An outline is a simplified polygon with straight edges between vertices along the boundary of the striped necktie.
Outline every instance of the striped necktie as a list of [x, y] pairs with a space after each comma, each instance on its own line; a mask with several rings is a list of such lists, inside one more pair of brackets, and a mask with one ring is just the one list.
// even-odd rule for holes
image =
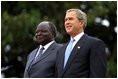
[[39, 52], [37, 56], [36, 56], [34, 61], [36, 62], [41, 56], [43, 53], [44, 48], [45, 49], [42, 45], [42, 47]]

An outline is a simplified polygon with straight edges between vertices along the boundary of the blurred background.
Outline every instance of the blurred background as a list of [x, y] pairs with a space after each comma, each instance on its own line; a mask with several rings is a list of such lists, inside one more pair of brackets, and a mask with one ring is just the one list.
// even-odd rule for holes
[[51, 21], [56, 25], [58, 32], [56, 40], [59, 43], [65, 43], [68, 41], [69, 37], [66, 33], [64, 27], [64, 20], [65, 12], [67, 9], [74, 8], [78, 8], [82, 10], [86, 13], [87, 13], [88, 21], [87, 28], [86, 26], [85, 32], [89, 35], [96, 37], [104, 41], [106, 45], [106, 52], [108, 61], [107, 62], [107, 75], [106, 73], [107, 78], [116, 78], [117, 76], [117, 1], [1, 1], [1, 77], [7, 77], [5, 78], [14, 77], [22, 78], [23, 76], [25, 66], [28, 54], [37, 47], [37, 45], [34, 39], [35, 30], [38, 24], [42, 21], [47, 20]]

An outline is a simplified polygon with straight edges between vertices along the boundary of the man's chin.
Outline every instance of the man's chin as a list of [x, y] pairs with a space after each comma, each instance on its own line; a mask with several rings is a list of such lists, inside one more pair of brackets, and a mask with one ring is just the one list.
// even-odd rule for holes
[[40, 43], [38, 44], [40, 44], [44, 41], [41, 40], [36, 42]]
[[71, 31], [67, 31], [68, 34], [71, 34]]

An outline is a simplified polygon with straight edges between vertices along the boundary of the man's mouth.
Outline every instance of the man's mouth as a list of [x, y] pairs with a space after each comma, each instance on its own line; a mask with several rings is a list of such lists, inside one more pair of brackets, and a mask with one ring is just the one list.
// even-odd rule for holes
[[67, 29], [69, 29], [73, 26], [66, 26]]
[[37, 36], [37, 39], [43, 39], [45, 37], [41, 36]]
[[39, 37], [37, 38], [37, 42], [42, 42], [44, 39], [45, 38]]

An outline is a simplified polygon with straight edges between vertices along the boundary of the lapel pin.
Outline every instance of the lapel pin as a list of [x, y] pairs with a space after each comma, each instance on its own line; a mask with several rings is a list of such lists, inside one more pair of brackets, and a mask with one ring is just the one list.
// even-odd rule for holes
[[79, 49], [80, 49], [80, 46], [76, 47]]

